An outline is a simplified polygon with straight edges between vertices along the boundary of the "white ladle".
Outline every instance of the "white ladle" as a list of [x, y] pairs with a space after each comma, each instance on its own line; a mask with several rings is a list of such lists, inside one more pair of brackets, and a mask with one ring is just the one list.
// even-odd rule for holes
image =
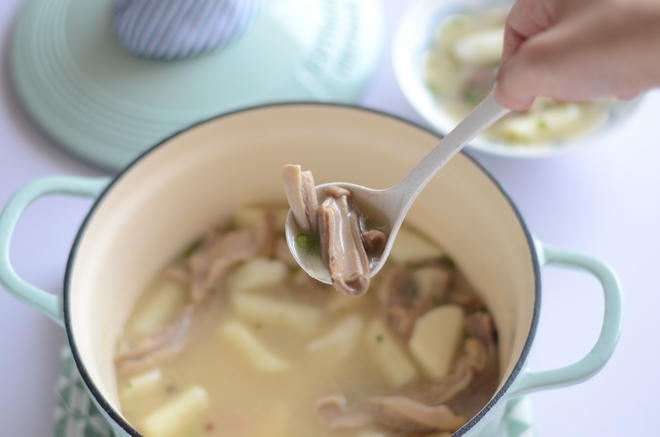
[[[451, 131], [396, 185], [390, 188], [378, 190], [344, 182], [335, 182], [318, 185], [316, 189], [320, 199], [323, 188], [330, 185], [338, 185], [349, 190], [356, 205], [365, 204], [379, 211], [391, 226], [385, 248], [377, 263], [370, 270], [371, 277], [380, 271], [388, 257], [397, 234], [408, 211], [419, 194], [441, 168], [471, 140], [509, 112], [509, 110], [497, 105], [492, 92], [463, 120]], [[287, 242], [292, 254], [300, 266], [311, 276], [320, 281], [328, 284], [332, 282], [329, 271], [319, 257], [299, 252], [295, 240], [297, 226], [293, 214], [289, 210], [285, 228]]]

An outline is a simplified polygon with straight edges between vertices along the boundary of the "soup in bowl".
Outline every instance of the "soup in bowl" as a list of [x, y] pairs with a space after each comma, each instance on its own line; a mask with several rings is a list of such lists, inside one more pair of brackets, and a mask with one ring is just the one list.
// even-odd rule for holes
[[[195, 298], [188, 283], [182, 295], [176, 269], [187, 252], [190, 262], [211, 240], [187, 251], [192, 243], [219, 225], [216, 237], [241, 229], [236, 214], [247, 206], [286, 204], [281, 182], [281, 166], [292, 161], [313, 169], [317, 183], [346, 180], [373, 187], [387, 187], [397, 181], [439, 140], [433, 133], [390, 116], [356, 108], [316, 104], [294, 104], [261, 107], [226, 115], [198, 124], [170, 138], [143, 155], [112, 181], [60, 176], [34, 181], [14, 196], [0, 217], [0, 277], [5, 288], [64, 326], [71, 351], [84, 384], [118, 436], [168, 435], [161, 427], [178, 414], [182, 414], [173, 426], [188, 431], [186, 407], [192, 416], [213, 410], [222, 421], [206, 422], [199, 435], [230, 424], [241, 427], [240, 405], [260, 411], [255, 423], [268, 420], [290, 430], [324, 430], [315, 411], [325, 396], [331, 412], [371, 413], [374, 402], [393, 408], [382, 398], [404, 395], [437, 408], [432, 400], [414, 397], [451, 374], [473, 339], [488, 350], [488, 343], [496, 344], [497, 371], [480, 405], [462, 408], [450, 401], [444, 402], [462, 422], [446, 431], [415, 430], [418, 434], [493, 435], [499, 431], [506, 401], [532, 391], [584, 381], [603, 366], [616, 346], [621, 321], [620, 294], [617, 279], [608, 266], [592, 258], [551, 248], [533, 239], [512, 202], [493, 179], [465, 153], [454, 157], [425, 189], [409, 213], [406, 228], [433, 253], [426, 260], [391, 262], [413, 277], [421, 267], [436, 267], [456, 279], [465, 278], [462, 290], [475, 301], [476, 310], [450, 298], [451, 285], [416, 316], [404, 337], [397, 333], [375, 288], [362, 296], [364, 309], [347, 309], [343, 315], [334, 292], [300, 290], [304, 296], [293, 298], [293, 281], [306, 279], [273, 250], [230, 267], [223, 290], [204, 286]], [[539, 317], [541, 292], [539, 268], [549, 263], [571, 266], [593, 273], [603, 283], [605, 311], [601, 333], [593, 349], [583, 359], [565, 368], [534, 372], [525, 367]], [[12, 230], [26, 206], [33, 200], [52, 192], [97, 197], [77, 236], [69, 256], [62, 295], [46, 293], [17, 277], [8, 257]], [[199, 301], [200, 321], [192, 323], [179, 352], [165, 361], [141, 367], [134, 348], [132, 358], [117, 359], [159, 324], [138, 323], [140, 308], [154, 312], [153, 320], [176, 327], [191, 301]], [[437, 342], [428, 343], [428, 333], [413, 342], [420, 320], [443, 306], [452, 308], [425, 329], [437, 335]], [[492, 320], [493, 335], [480, 339], [464, 322], [475, 313]], [[268, 288], [246, 287], [265, 279], [279, 278], [291, 288], [274, 293], [279, 284]], [[398, 433], [402, 430], [381, 424], [355, 429], [355, 433]], [[280, 308], [313, 309], [280, 319], [272, 314], [275, 297]], [[159, 387], [158, 399], [139, 402], [139, 388]], [[189, 369], [186, 377], [167, 368], [178, 360]], [[347, 335], [348, 340], [332, 341], [359, 326], [359, 334]], [[387, 270], [374, 277], [374, 285], [387, 279]], [[439, 367], [437, 358], [450, 356], [453, 351], [446, 367]], [[174, 270], [167, 278], [158, 278], [168, 265]], [[161, 296], [151, 301], [149, 289], [157, 288]], [[259, 383], [273, 374], [279, 375], [267, 386]], [[324, 348], [330, 358], [312, 358], [312, 351], [322, 355]], [[218, 375], [219, 386], [204, 385]], [[431, 416], [449, 413], [434, 407]], [[342, 365], [331, 364], [346, 352]], [[177, 309], [159, 313], [159, 306]], [[402, 365], [391, 371], [397, 357]], [[379, 355], [389, 349], [387, 361]], [[122, 368], [131, 360], [134, 369]]]

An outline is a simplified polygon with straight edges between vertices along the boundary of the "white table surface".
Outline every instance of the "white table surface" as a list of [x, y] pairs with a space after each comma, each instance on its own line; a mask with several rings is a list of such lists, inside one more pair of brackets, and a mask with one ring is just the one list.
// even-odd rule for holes
[[[537, 436], [609, 436], [658, 435], [660, 427], [658, 394], [660, 390], [660, 346], [656, 322], [660, 308], [659, 266], [660, 224], [660, 91], [651, 92], [635, 115], [597, 146], [552, 159], [519, 161], [476, 155], [499, 180], [518, 205], [532, 232], [543, 241], [592, 254], [606, 260], [617, 270], [625, 291], [624, 329], [618, 349], [604, 370], [592, 379], [577, 386], [532, 395]], [[0, 436], [35, 437], [52, 435], [55, 388], [63, 331], [44, 317], [0, 290]], [[538, 333], [529, 364], [538, 369], [567, 364], [585, 354], [595, 340], [602, 317], [602, 301], [597, 281], [585, 275], [546, 267], [543, 271], [543, 307]], [[5, 49], [0, 84], [0, 206], [22, 185], [39, 177], [59, 173], [92, 176], [105, 174], [57, 148], [30, 122], [17, 103], [7, 76]], [[30, 206], [17, 228], [12, 249], [13, 262], [18, 273], [37, 285], [53, 291], [60, 290], [66, 258], [74, 234], [91, 202], [51, 196]], [[365, 106], [381, 109], [415, 121], [422, 122], [405, 101], [394, 80], [388, 51], [362, 101]], [[10, 26], [19, 0], [4, 0], [0, 12], [1, 45], [6, 48]], [[405, 2], [386, 0], [389, 39]]]

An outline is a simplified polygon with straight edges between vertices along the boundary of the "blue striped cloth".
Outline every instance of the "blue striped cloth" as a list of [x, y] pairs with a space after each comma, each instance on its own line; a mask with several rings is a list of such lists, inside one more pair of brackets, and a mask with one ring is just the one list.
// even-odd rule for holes
[[259, 0], [115, 0], [114, 11], [114, 24], [122, 45], [132, 53], [140, 56], [168, 60], [193, 56], [227, 45], [245, 29], [256, 12]]

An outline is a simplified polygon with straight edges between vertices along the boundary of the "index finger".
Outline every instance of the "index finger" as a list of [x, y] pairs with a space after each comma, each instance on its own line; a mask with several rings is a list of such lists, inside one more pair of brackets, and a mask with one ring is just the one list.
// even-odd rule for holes
[[523, 43], [529, 38], [545, 30], [551, 26], [553, 22], [553, 16], [546, 2], [542, 0], [518, 0], [513, 6], [507, 18], [504, 36], [502, 59], [503, 63], [509, 60], [518, 50]]

